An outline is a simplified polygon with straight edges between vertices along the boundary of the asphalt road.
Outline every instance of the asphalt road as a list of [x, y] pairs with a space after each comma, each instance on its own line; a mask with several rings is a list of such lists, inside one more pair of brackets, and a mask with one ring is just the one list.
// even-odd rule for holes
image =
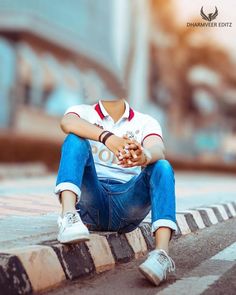
[[145, 258], [133, 261], [129, 263], [117, 265], [114, 270], [91, 277], [75, 281], [67, 282], [62, 286], [54, 291], [41, 293], [49, 295], [111, 295], [152, 295], [156, 294], [163, 295], [228, 295], [236, 295], [236, 218], [234, 218], [193, 233], [183, 236], [176, 240], [170, 241], [170, 255], [176, 263], [176, 273], [168, 276], [167, 280], [163, 282], [157, 287], [148, 282], [139, 272], [137, 267]]

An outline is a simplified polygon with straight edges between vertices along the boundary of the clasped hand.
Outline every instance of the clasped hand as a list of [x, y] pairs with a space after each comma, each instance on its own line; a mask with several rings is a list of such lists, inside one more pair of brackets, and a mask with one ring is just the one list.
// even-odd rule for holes
[[[130, 139], [131, 143], [126, 144], [123, 150], [119, 152], [117, 164], [124, 168], [132, 167], [137, 166], [141, 166], [145, 164], [146, 164], [146, 158], [143, 152], [143, 148], [139, 142], [138, 142], [134, 139]], [[128, 137], [127, 136], [123, 136], [124, 139], [128, 139]]]
[[107, 139], [105, 144], [107, 148], [111, 150], [115, 155], [116, 156], [118, 161], [117, 164], [120, 166], [125, 168], [137, 166], [144, 166], [148, 164], [149, 160], [148, 161], [145, 153], [145, 149], [134, 139], [127, 138], [129, 137], [125, 135], [123, 137], [115, 136], [117, 135], [112, 135]]

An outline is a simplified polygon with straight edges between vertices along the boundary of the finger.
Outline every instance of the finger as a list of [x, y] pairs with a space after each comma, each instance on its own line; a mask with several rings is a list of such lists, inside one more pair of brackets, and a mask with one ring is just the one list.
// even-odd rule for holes
[[140, 166], [141, 165], [139, 161], [135, 161], [137, 162], [132, 162], [132, 164], [129, 164], [129, 167]]
[[121, 164], [127, 164], [127, 160], [129, 159], [126, 158], [124, 158], [118, 161], [120, 165]]
[[137, 150], [138, 148], [136, 144], [134, 143], [132, 143], [128, 145], [127, 148], [130, 149]]
[[128, 139], [130, 138], [126, 139], [126, 143], [129, 144], [134, 144], [135, 142], [135, 140], [133, 139]]
[[121, 165], [122, 168], [128, 168], [132, 167], [132, 166], [128, 164]]
[[134, 144], [138, 147], [136, 148], [140, 148], [141, 150], [142, 147], [140, 143], [135, 139], [132, 139], [132, 144]]
[[123, 135], [123, 138], [126, 139], [126, 144], [133, 145], [133, 148], [137, 148], [137, 145], [134, 143], [137, 142], [134, 138], [130, 138], [126, 135]]
[[127, 160], [131, 160], [131, 156], [127, 155], [123, 156], [122, 160], [129, 161]]
[[143, 157], [142, 156], [138, 156], [136, 159], [132, 159], [132, 164], [135, 163], [135, 164], [140, 163], [144, 162], [143, 161]]
[[124, 149], [125, 153], [123, 154], [121, 154], [122, 159], [127, 159], [131, 157], [130, 151], [126, 149]]
[[137, 158], [139, 157], [140, 158], [142, 153], [141, 151], [135, 150], [129, 150], [129, 152], [125, 155], [123, 155], [123, 159], [130, 159], [132, 162], [135, 158], [135, 161], [139, 160]]
[[128, 164], [124, 161], [118, 161], [117, 164], [120, 166]]
[[137, 159], [138, 156], [137, 155], [134, 151], [135, 150], [130, 150], [130, 153], [134, 159]]
[[117, 158], [119, 159], [123, 159], [123, 157], [126, 153], [121, 145], [119, 148], [118, 146], [118, 153]]
[[122, 159], [118, 161], [119, 165], [122, 164], [120, 165], [125, 164], [127, 163], [127, 159]]
[[130, 164], [128, 165], [132, 164], [132, 161], [130, 159], [127, 159], [127, 164]]
[[142, 160], [142, 156], [138, 155], [140, 156], [137, 156], [137, 158], [133, 158], [133, 157], [129, 159], [133, 162], [131, 163], [136, 162], [140, 162]]
[[135, 145], [136, 145], [136, 149], [142, 151], [143, 149], [141, 145], [139, 144], [141, 143], [136, 142]]
[[133, 164], [124, 164], [126, 165], [121, 165], [122, 168], [131, 168], [139, 165]]
[[142, 145], [138, 142], [137, 141], [137, 145], [140, 151], [141, 150], [142, 152], [143, 148]]
[[130, 167], [137, 166], [137, 165], [141, 165], [142, 161], [142, 157], [138, 157], [137, 159], [129, 158], [131, 159], [124, 159], [121, 163], [121, 165], [126, 165]]
[[118, 161], [118, 165], [124, 167], [122, 166], [129, 167], [132, 163], [133, 162], [129, 159], [124, 159], [120, 161]]
[[142, 151], [138, 149], [139, 150], [135, 150], [135, 154], [140, 157], [142, 155]]
[[124, 155], [125, 153], [126, 155], [126, 149], [125, 151], [124, 147], [119, 147], [118, 149], [120, 154]]
[[139, 157], [142, 155], [143, 151], [139, 149], [137, 149], [136, 151], [135, 149], [135, 154]]
[[127, 149], [137, 149], [138, 148], [136, 144], [132, 143], [125, 143], [124, 148]]
[[115, 152], [115, 156], [117, 157], [118, 160], [120, 153], [118, 150]]

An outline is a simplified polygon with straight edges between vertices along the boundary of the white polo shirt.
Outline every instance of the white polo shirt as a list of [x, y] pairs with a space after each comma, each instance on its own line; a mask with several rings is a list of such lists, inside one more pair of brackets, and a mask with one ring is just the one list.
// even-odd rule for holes
[[[141, 144], [146, 137], [153, 135], [160, 137], [162, 140], [162, 130], [158, 121], [149, 115], [141, 113], [132, 109], [129, 105], [127, 101], [125, 101], [125, 111], [121, 118], [116, 122], [114, 122], [111, 116], [107, 112], [103, 106], [100, 99], [98, 103], [91, 105], [82, 104], [69, 107], [64, 114], [73, 113], [93, 124], [105, 130], [112, 132], [116, 135], [121, 137], [126, 135], [130, 138], [134, 138]], [[97, 175], [99, 179], [106, 178], [117, 180], [122, 182], [126, 182], [134, 176], [139, 174], [142, 171], [140, 166], [136, 167], [124, 168], [119, 166], [115, 155], [103, 144], [97, 141], [89, 140], [92, 150]]]

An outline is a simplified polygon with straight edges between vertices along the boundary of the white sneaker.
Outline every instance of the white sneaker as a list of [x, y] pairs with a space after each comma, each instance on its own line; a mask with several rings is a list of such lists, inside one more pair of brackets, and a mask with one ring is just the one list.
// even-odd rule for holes
[[57, 238], [60, 243], [75, 243], [81, 241], [86, 241], [90, 239], [89, 234], [90, 236], [89, 231], [82, 221], [80, 216], [78, 212], [66, 212], [64, 216], [62, 217], [61, 215], [59, 216], [57, 221], [59, 229], [59, 232]]
[[167, 254], [165, 250], [161, 249], [155, 249], [148, 254], [148, 258], [139, 266], [139, 271], [149, 280], [154, 284], [158, 286], [162, 280], [166, 279], [167, 274], [166, 273], [168, 269], [168, 272], [175, 271], [175, 264], [172, 258]]

